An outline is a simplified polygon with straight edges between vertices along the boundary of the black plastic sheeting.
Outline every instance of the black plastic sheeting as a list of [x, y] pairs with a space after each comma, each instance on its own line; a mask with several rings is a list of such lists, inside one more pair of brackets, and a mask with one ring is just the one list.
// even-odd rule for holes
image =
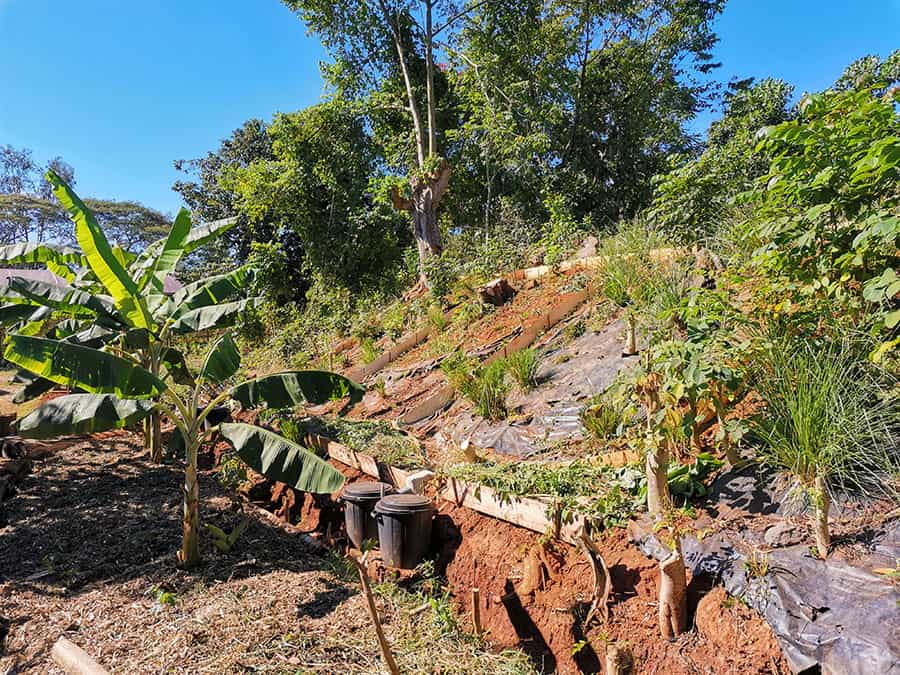
[[[794, 672], [820, 668], [821, 672], [845, 675], [900, 674], [900, 590], [884, 576], [872, 572], [877, 568], [894, 568], [900, 560], [900, 521], [894, 520], [856, 534], [853, 560], [843, 560], [837, 552], [824, 561], [812, 556], [805, 518], [780, 515], [797, 510], [788, 498], [789, 485], [777, 476], [755, 476], [748, 472], [723, 475], [713, 487], [711, 514], [698, 519], [698, 532], [712, 516], [730, 521], [737, 527], [701, 537], [686, 535], [681, 540], [686, 563], [693, 575], [709, 575], [721, 582], [729, 594], [741, 598], [760, 613], [773, 629]], [[653, 533], [652, 523], [645, 520], [631, 524], [631, 537], [646, 555], [662, 560], [669, 552]], [[739, 527], [743, 516], [771, 516], [771, 525], [763, 531]], [[761, 577], [759, 565], [746, 566], [751, 551], [767, 551], [763, 559], [768, 569]], [[832, 511], [832, 518], [851, 514], [861, 506], [845, 502]]]
[[585, 400], [609, 387], [620, 370], [636, 362], [636, 357], [622, 357], [624, 323], [617, 319], [596, 332], [590, 330], [569, 342], [560, 336], [541, 352], [541, 363], [537, 375], [539, 386], [532, 391], [511, 400], [522, 421], [489, 422], [469, 411], [464, 411], [444, 424], [437, 441], [458, 445], [465, 441], [479, 448], [491, 448], [494, 452], [524, 458], [558, 441], [582, 438], [584, 430], [579, 418]]

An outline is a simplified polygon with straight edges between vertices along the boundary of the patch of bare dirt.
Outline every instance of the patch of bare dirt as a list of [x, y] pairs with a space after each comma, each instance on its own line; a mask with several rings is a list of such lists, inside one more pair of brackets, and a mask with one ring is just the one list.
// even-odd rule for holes
[[[489, 641], [496, 647], [519, 647], [528, 653], [538, 671], [550, 673], [602, 672], [607, 643], [627, 643], [634, 656], [636, 673], [694, 674], [699, 673], [789, 673], [788, 669], [772, 631], [759, 616], [736, 601], [728, 602], [721, 588], [710, 591], [705, 579], [692, 580], [689, 587], [689, 612], [697, 624], [671, 644], [660, 638], [656, 610], [659, 578], [657, 564], [629, 543], [623, 530], [611, 530], [599, 541], [599, 548], [609, 568], [613, 586], [608, 624], [595, 624], [585, 631], [583, 624], [591, 599], [592, 577], [587, 559], [572, 547], [562, 544], [543, 547], [537, 534], [445, 503], [436, 522], [445, 544], [439, 562], [445, 569], [459, 612], [470, 614], [471, 588], [479, 588], [483, 599], [481, 613]], [[725, 650], [721, 644], [731, 636], [744, 636], [731, 641]]]

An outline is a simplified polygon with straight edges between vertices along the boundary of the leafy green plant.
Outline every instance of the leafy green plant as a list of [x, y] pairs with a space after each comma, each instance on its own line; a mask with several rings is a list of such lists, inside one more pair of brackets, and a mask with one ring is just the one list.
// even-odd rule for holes
[[533, 389], [537, 384], [537, 374], [540, 364], [540, 360], [536, 351], [531, 348], [526, 348], [509, 355], [506, 359], [507, 371], [522, 391], [527, 392]]
[[896, 468], [896, 427], [899, 419], [896, 397], [885, 391], [869, 365], [860, 359], [859, 348], [848, 342], [817, 344], [780, 339], [771, 341], [755, 355], [754, 386], [766, 404], [765, 411], [754, 420], [752, 428], [763, 444], [758, 452], [761, 460], [771, 466], [789, 472], [806, 492], [812, 507], [813, 528], [819, 557], [826, 558], [830, 544], [829, 515], [832, 491], [836, 488], [867, 493], [883, 492], [888, 481], [883, 478]]
[[379, 354], [373, 339], [370, 337], [365, 337], [360, 342], [361, 356], [363, 363], [367, 364], [372, 362], [377, 359]]
[[603, 442], [611, 439], [623, 433], [626, 427], [630, 426], [634, 421], [636, 416], [636, 409], [620, 397], [614, 396], [609, 393], [602, 393], [594, 396], [588, 401], [580, 414], [580, 420], [585, 429], [593, 439]]
[[131, 426], [157, 411], [175, 424], [175, 444], [184, 448], [185, 462], [183, 538], [178, 560], [187, 568], [199, 563], [199, 489], [197, 462], [200, 445], [216, 432], [235, 449], [237, 455], [255, 471], [303, 491], [331, 493], [343, 485], [343, 474], [302, 447], [273, 432], [249, 424], [224, 422], [211, 428], [204, 424], [209, 414], [231, 398], [247, 409], [264, 405], [281, 408], [309, 402], [320, 403], [349, 396], [351, 402], [361, 400], [363, 389], [340, 375], [322, 371], [294, 371], [263, 376], [229, 387], [206, 403], [201, 403], [206, 386], [221, 386], [240, 369], [241, 358], [229, 331], [212, 343], [191, 388], [174, 387], [171, 374], [162, 379], [146, 369], [136, 359], [62, 341], [16, 334], [8, 336], [5, 359], [52, 381], [90, 393], [67, 395], [51, 400], [18, 421], [18, 430], [21, 435], [42, 438], [102, 431]]
[[[177, 383], [189, 386], [194, 384], [186, 367], [184, 354], [173, 346], [173, 337], [229, 326], [260, 299], [240, 299], [240, 295], [254, 277], [251, 269], [246, 267], [191, 283], [171, 294], [166, 294], [165, 283], [183, 257], [232, 227], [234, 220], [218, 221], [192, 228], [188, 211], [181, 209], [166, 238], [150, 244], [139, 256], [110, 245], [93, 214], [72, 189], [52, 170], [46, 176], [58, 201], [68, 211], [75, 225], [75, 236], [82, 250], [27, 243], [1, 247], [0, 258], [7, 263], [42, 263], [65, 280], [65, 284], [54, 284], [32, 279], [12, 278], [2, 295], [6, 312], [0, 311], [0, 320], [21, 334], [39, 335], [72, 344], [126, 354], [156, 379], [168, 375]], [[154, 411], [148, 416], [147, 443], [153, 461], [162, 461], [159, 415]], [[72, 385], [66, 381], [55, 380], [40, 371], [23, 392], [25, 398], [38, 396], [55, 384]]]
[[458, 352], [443, 361], [441, 367], [451, 385], [463, 396], [475, 405], [478, 414], [488, 420], [495, 421], [507, 417], [506, 398], [509, 391], [509, 385], [506, 380], [507, 364], [504, 359], [497, 359], [486, 364], [479, 364], [467, 358], [462, 353]]

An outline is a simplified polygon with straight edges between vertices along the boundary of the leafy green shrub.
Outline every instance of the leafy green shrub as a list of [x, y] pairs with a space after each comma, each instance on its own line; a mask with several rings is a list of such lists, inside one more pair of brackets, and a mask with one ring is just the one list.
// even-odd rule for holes
[[580, 421], [590, 436], [599, 441], [607, 441], [621, 434], [636, 418], [636, 411], [623, 400], [605, 393], [595, 395], [589, 400], [580, 414]]
[[505, 418], [507, 413], [506, 402], [509, 386], [506, 380], [507, 365], [504, 359], [498, 359], [485, 365], [477, 364], [458, 351], [443, 361], [441, 367], [451, 385], [463, 396], [476, 406], [477, 413], [486, 419], [493, 421]]
[[577, 243], [580, 232], [580, 225], [578, 221], [570, 211], [566, 197], [560, 194], [553, 194], [543, 202], [549, 214], [549, 219], [545, 226], [539, 245], [544, 251], [544, 263], [548, 265], [554, 265], [565, 259]]
[[368, 364], [374, 361], [378, 358], [379, 352], [375, 345], [374, 340], [370, 337], [366, 337], [361, 340], [360, 344], [361, 356], [363, 363]]
[[828, 521], [831, 491], [836, 488], [867, 493], [883, 493], [888, 482], [884, 477], [896, 469], [896, 428], [899, 420], [896, 396], [886, 393], [869, 364], [860, 358], [860, 350], [850, 342], [818, 345], [806, 341], [792, 342], [781, 339], [767, 343], [754, 358], [754, 386], [766, 404], [764, 412], [755, 419], [752, 428], [763, 443], [758, 456], [767, 464], [790, 473], [808, 494], [813, 505], [815, 533], [820, 557], [826, 557], [830, 540]]
[[537, 372], [540, 364], [540, 360], [536, 351], [531, 348], [527, 348], [509, 355], [506, 359], [507, 371], [522, 391], [527, 392], [533, 389], [537, 384]]

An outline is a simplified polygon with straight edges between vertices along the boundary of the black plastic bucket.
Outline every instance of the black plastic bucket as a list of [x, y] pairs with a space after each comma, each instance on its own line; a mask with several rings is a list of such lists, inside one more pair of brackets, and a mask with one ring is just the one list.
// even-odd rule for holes
[[394, 488], [386, 483], [368, 481], [370, 482], [358, 482], [347, 485], [342, 494], [342, 499], [345, 504], [344, 508], [346, 529], [349, 539], [356, 548], [361, 548], [364, 540], [378, 538], [378, 528], [373, 515], [373, 510], [376, 504], [383, 496], [394, 494]]
[[432, 500], [424, 496], [415, 494], [394, 494], [381, 499], [375, 506], [375, 517], [378, 527], [378, 535], [383, 562], [388, 566], [403, 569], [412, 569], [420, 563], [428, 550], [431, 538], [432, 520], [435, 510]]

